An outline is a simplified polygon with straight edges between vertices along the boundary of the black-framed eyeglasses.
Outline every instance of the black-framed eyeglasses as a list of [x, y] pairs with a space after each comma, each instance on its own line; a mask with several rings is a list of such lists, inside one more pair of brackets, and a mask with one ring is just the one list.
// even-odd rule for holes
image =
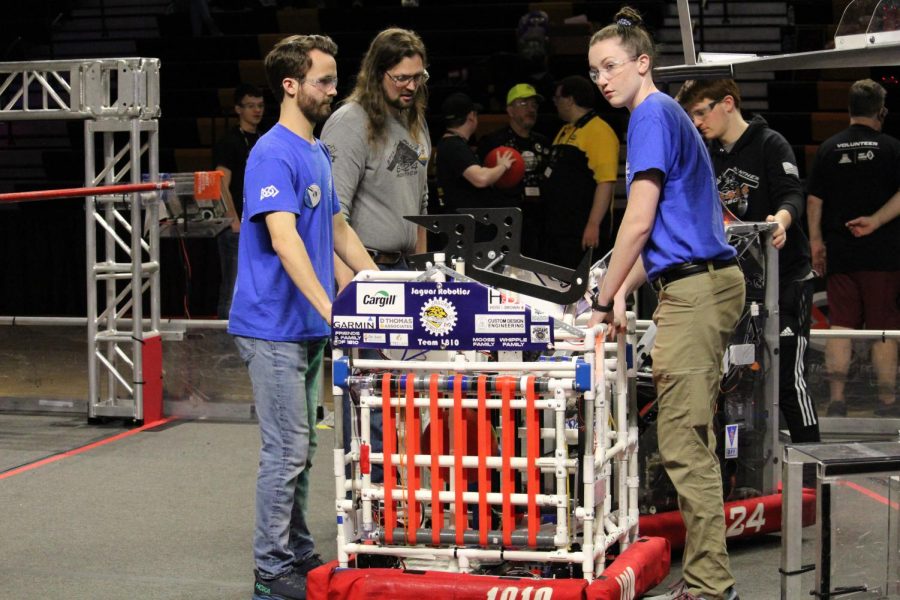
[[600, 69], [591, 69], [589, 72], [589, 77], [593, 83], [597, 83], [601, 77], [609, 80], [615, 77], [618, 73], [622, 66], [630, 62], [637, 60], [637, 56], [621, 61], [610, 60], [601, 65]]
[[430, 76], [427, 70], [425, 70], [420, 73], [412, 75], [407, 74], [395, 75], [385, 71], [385, 73], [398, 88], [406, 87], [411, 81], [417, 86], [424, 84], [429, 80]]
[[301, 79], [299, 83], [308, 83], [323, 92], [327, 92], [337, 88], [338, 82], [338, 78], [333, 76], [327, 76], [313, 80]]
[[694, 119], [702, 120], [706, 118], [717, 104], [721, 102], [721, 99], [712, 101], [705, 106], [688, 112], [689, 116]]

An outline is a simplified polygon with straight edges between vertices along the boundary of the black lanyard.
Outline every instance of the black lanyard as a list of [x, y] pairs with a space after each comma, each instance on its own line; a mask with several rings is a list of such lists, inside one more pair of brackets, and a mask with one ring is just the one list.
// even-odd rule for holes
[[592, 119], [596, 116], [595, 110], [591, 110], [574, 123], [572, 130], [565, 141], [559, 143], [554, 141], [545, 172], [545, 176], [549, 176], [558, 161], [561, 149], [566, 146], [571, 146], [579, 130], [587, 124]]

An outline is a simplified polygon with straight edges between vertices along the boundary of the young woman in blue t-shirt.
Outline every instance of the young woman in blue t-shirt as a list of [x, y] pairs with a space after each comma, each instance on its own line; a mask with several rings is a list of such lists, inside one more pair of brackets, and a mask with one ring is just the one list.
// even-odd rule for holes
[[712, 423], [725, 345], [736, 324], [744, 303], [744, 280], [735, 260], [735, 250], [726, 243], [722, 213], [709, 156], [702, 139], [679, 104], [656, 88], [652, 78], [654, 45], [637, 12], [625, 6], [615, 17], [615, 22], [594, 34], [589, 47], [590, 76], [612, 107], [627, 107], [631, 113], [627, 136], [626, 188], [628, 201], [606, 276], [594, 301], [591, 323], [610, 321], [620, 330], [625, 324], [625, 297], [648, 279], [659, 293], [659, 305], [654, 317], [658, 329], [652, 356], [659, 411], [657, 423], [661, 458], [679, 496], [679, 504], [687, 533], [683, 562], [683, 584], [669, 594], [658, 597], [737, 599], [726, 548], [721, 478]]

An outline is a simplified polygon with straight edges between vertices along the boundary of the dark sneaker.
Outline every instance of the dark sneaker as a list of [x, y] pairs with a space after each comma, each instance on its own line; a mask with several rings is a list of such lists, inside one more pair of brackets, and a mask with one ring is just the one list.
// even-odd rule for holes
[[724, 600], [740, 600], [739, 596], [734, 586], [732, 586], [725, 592]]
[[833, 401], [828, 405], [827, 412], [827, 416], [847, 416], [847, 409], [846, 402], [842, 401]]
[[254, 571], [255, 575], [255, 582], [254, 589], [256, 597], [274, 600], [306, 600], [306, 578], [305, 574], [300, 574], [296, 570], [292, 570], [287, 573], [279, 577], [270, 579], [262, 576], [258, 571]]
[[731, 586], [725, 593], [722, 600], [740, 600], [739, 595], [738, 595], [734, 586]]
[[323, 565], [325, 563], [317, 553], [313, 553], [306, 558], [302, 560], [295, 562], [293, 566], [295, 572], [305, 576], [311, 571]]
[[[667, 592], [661, 595], [649, 596], [644, 596], [642, 600], [712, 600], [712, 596], [696, 595], [690, 592], [686, 583], [684, 580], [680, 580], [669, 588]], [[740, 600], [734, 586], [730, 586], [722, 596], [722, 600]]]
[[878, 407], [874, 410], [874, 415], [881, 417], [900, 417], [900, 402], [896, 401], [890, 404], [885, 404], [879, 403]]

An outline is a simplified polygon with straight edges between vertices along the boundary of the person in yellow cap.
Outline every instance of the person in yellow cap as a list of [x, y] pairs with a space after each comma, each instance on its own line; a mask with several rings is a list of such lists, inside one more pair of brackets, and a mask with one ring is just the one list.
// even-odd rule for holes
[[507, 113], [509, 117], [509, 125], [482, 137], [478, 147], [478, 154], [483, 164], [488, 153], [496, 147], [503, 146], [515, 148], [522, 156], [525, 166], [525, 174], [518, 185], [505, 189], [496, 189], [495, 193], [507, 196], [510, 200], [507, 205], [519, 207], [523, 213], [522, 240], [521, 250], [524, 255], [536, 258], [543, 257], [540, 242], [543, 237], [543, 219], [540, 191], [540, 174], [549, 155], [551, 146], [549, 138], [534, 130], [540, 104], [544, 99], [531, 84], [520, 83], [511, 87], [507, 95]]

